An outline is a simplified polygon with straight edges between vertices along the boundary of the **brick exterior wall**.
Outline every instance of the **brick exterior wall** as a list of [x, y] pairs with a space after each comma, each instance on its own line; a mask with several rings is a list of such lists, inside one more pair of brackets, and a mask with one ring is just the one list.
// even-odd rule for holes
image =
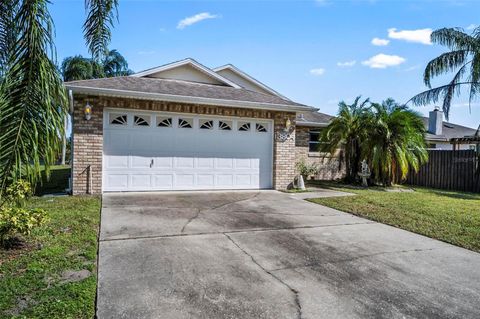
[[305, 158], [307, 163], [316, 163], [320, 164], [320, 173], [312, 177], [317, 180], [333, 180], [343, 178], [345, 174], [345, 166], [343, 161], [341, 158], [341, 153], [340, 151], [333, 155], [326, 153], [309, 153], [309, 141], [310, 137], [309, 132], [311, 128], [307, 127], [297, 126], [296, 131], [295, 147], [296, 157], [295, 162]]
[[[73, 129], [73, 140], [72, 191], [74, 195], [87, 193], [98, 194], [102, 192], [102, 166], [103, 144], [103, 108], [117, 108], [197, 114], [206, 114], [224, 116], [270, 119], [274, 121], [273, 183], [274, 189], [285, 189], [291, 184], [295, 176], [296, 149], [295, 144], [295, 130], [293, 125], [290, 136], [285, 140], [277, 138], [284, 128], [288, 117], [294, 125], [295, 113], [291, 112], [276, 112], [272, 111], [199, 105], [120, 98], [79, 95], [74, 95]], [[84, 119], [84, 108], [87, 102], [92, 106], [92, 118], [88, 121]]]

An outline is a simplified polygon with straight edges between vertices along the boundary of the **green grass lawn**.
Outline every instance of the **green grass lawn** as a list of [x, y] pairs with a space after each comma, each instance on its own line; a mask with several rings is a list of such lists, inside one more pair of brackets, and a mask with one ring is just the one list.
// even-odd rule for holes
[[[29, 201], [28, 205], [44, 209], [48, 212], [50, 221], [42, 227], [35, 229], [31, 235], [26, 238], [26, 247], [19, 250], [0, 250], [0, 318], [93, 318], [95, 309], [97, 240], [100, 212], [100, 197], [78, 197], [50, 197], [34, 198]], [[78, 271], [87, 270], [92, 273], [88, 278], [75, 282], [66, 282], [66, 277], [61, 275], [66, 271]]]
[[388, 192], [381, 188], [371, 188], [367, 190], [333, 183], [319, 183], [324, 187], [357, 194], [357, 196], [311, 199], [311, 201], [320, 204], [386, 224], [394, 226], [440, 240], [475, 251], [480, 252], [480, 194], [445, 191], [423, 188], [414, 188], [414, 192]]

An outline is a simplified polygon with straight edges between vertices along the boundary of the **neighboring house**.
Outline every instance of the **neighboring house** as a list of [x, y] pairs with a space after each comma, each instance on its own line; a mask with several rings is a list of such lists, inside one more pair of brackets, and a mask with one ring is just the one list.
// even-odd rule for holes
[[[448, 150], [453, 150], [453, 146], [450, 140], [460, 138], [475, 136], [476, 130], [474, 129], [451, 123], [443, 121], [443, 112], [438, 109], [440, 108], [435, 108], [433, 111], [429, 112], [429, 117], [422, 118], [425, 124], [427, 130], [426, 139], [427, 145], [429, 149]], [[475, 149], [477, 144], [465, 144], [459, 145], [457, 149]]]
[[303, 135], [311, 123], [299, 121], [299, 127], [295, 125], [297, 114], [309, 114], [316, 109], [290, 100], [231, 65], [210, 69], [190, 58], [147, 70], [130, 76], [69, 82], [65, 84], [70, 93], [73, 116], [73, 131], [72, 194], [99, 193], [106, 191], [195, 190], [228, 189], [285, 189], [291, 184], [296, 174], [295, 167], [298, 149], [308, 149], [308, 139], [299, 144], [295, 137], [297, 129]]

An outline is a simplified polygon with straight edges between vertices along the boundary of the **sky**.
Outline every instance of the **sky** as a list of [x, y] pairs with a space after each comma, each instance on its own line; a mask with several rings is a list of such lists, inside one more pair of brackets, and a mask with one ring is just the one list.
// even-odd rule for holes
[[[351, 102], [358, 95], [376, 102], [391, 97], [403, 104], [426, 88], [423, 82], [423, 70], [428, 62], [448, 49], [429, 42], [429, 35], [432, 30], [444, 27], [462, 27], [468, 33], [479, 24], [480, 0], [433, 0], [413, 1], [363, 0], [232, 1], [201, 1], [119, 0], [119, 21], [113, 29], [110, 49], [117, 49], [128, 60], [130, 69], [138, 71], [190, 57], [209, 67], [214, 67], [231, 63], [292, 100], [319, 108], [321, 112], [336, 115], [339, 101]], [[83, 0], [53, 0], [50, 9], [56, 28], [56, 45], [58, 62], [67, 56], [78, 55], [89, 56], [82, 34], [82, 25], [86, 15]], [[480, 123], [480, 98], [469, 107], [466, 89], [464, 94], [454, 100], [450, 114], [450, 122], [476, 128]], [[412, 108], [426, 115], [434, 108], [430, 105]], [[434, 85], [446, 84], [452, 76], [446, 76], [434, 81]]]

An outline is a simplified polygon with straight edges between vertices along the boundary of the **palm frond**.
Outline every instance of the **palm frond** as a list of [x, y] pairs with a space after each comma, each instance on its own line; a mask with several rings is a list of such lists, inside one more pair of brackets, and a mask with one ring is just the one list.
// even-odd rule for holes
[[14, 44], [17, 37], [17, 28], [15, 24], [15, 16], [17, 12], [18, 8], [18, 1], [12, 0], [2, 0], [0, 3], [0, 76], [5, 74], [9, 57]]
[[446, 73], [453, 72], [467, 63], [471, 63], [471, 61], [466, 61], [470, 54], [470, 51], [464, 50], [458, 50], [456, 51], [448, 52], [440, 55], [440, 56], [430, 61], [427, 65], [424, 72], [424, 84], [431, 88], [431, 80], [435, 77]]
[[479, 45], [475, 37], [465, 33], [462, 29], [458, 28], [441, 28], [432, 32], [431, 37], [432, 42], [438, 44], [446, 46], [452, 50], [464, 50], [472, 52], [479, 50]]
[[111, 29], [114, 25], [114, 20], [118, 19], [118, 0], [86, 0], [85, 4], [87, 11], [87, 17], [83, 27], [85, 40], [90, 52], [95, 60], [100, 61], [106, 54], [108, 52], [107, 47], [111, 40]]
[[0, 88], [1, 101], [0, 108], [0, 198], [5, 187], [10, 181], [20, 178], [25, 178], [35, 182], [40, 175], [40, 164], [45, 165], [47, 171], [54, 161], [60, 147], [61, 133], [63, 129], [63, 118], [66, 113], [66, 102], [64, 89], [56, 67], [51, 59], [54, 54], [53, 37], [53, 24], [47, 8], [48, 4], [47, 0], [24, 0], [19, 9], [16, 19], [19, 35], [12, 52], [13, 59]]

